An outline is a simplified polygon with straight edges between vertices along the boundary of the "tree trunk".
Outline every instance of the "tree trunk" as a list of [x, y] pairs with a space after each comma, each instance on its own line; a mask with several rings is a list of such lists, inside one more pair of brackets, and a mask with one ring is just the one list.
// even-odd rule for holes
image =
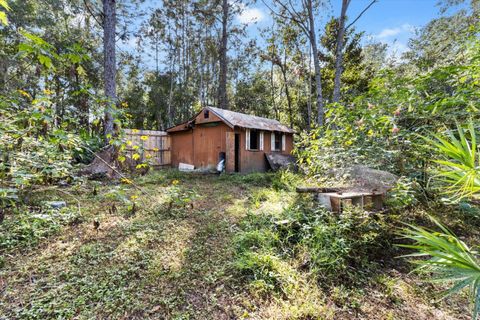
[[222, 0], [222, 34], [220, 46], [219, 50], [220, 68], [219, 78], [218, 95], [218, 99], [219, 107], [223, 109], [228, 109], [227, 84], [227, 49], [228, 33], [227, 26], [228, 28], [228, 23], [229, 5], [228, 0]]
[[172, 107], [173, 98], [174, 86], [176, 77], [176, 73], [174, 69], [176, 60], [176, 48], [171, 51], [173, 51], [172, 56], [170, 60], [171, 61], [170, 68], [170, 81], [169, 94], [167, 106], [167, 127], [168, 127], [172, 126], [174, 121], [173, 122], [174, 118]]
[[341, 82], [341, 77], [343, 70], [343, 49], [344, 43], [345, 25], [346, 13], [351, 0], [342, 0], [342, 4], [341, 13], [338, 23], [338, 29], [336, 45], [335, 75], [334, 82], [333, 99], [332, 99], [334, 103], [339, 102], [340, 98]]
[[293, 127], [293, 111], [291, 97], [287, 80], [286, 70], [282, 68], [281, 67], [282, 74], [285, 84], [285, 93], [287, 100], [287, 105], [289, 116], [289, 121], [290, 127]]
[[115, 0], [103, 0], [103, 4], [104, 22], [103, 20], [104, 37], [103, 41], [104, 47], [104, 76], [105, 94], [108, 101], [105, 112], [105, 122], [104, 133], [107, 138], [112, 136], [114, 133], [114, 124], [111, 109], [116, 102], [116, 84], [115, 80], [116, 72], [115, 47], [115, 29], [116, 21]]
[[274, 73], [274, 64], [272, 60], [271, 64], [270, 75], [270, 79], [271, 93], [272, 105], [275, 115], [275, 119], [280, 120], [279, 113], [280, 113], [277, 107], [275, 93]]
[[83, 91], [81, 87], [81, 80], [79, 74], [77, 70], [77, 65], [73, 68], [73, 70], [75, 77], [75, 90], [77, 91], [78, 95], [78, 100], [76, 101], [78, 112], [79, 122], [80, 126], [88, 131], [89, 129], [89, 111], [88, 100], [87, 95]]
[[307, 8], [309, 19], [309, 35], [312, 51], [314, 63], [315, 78], [316, 86], [317, 120], [317, 125], [322, 126], [324, 122], [324, 107], [322, 91], [321, 78], [321, 70], [319, 60], [316, 36], [315, 30], [315, 26], [313, 14], [313, 9], [312, 0], [307, 0]]
[[308, 84], [307, 82], [308, 88], [307, 113], [307, 127], [308, 131], [310, 131], [312, 126], [312, 87], [311, 68], [311, 51], [309, 52], [308, 71]]
[[285, 88], [285, 93], [287, 100], [287, 104], [289, 116], [290, 127], [293, 128], [293, 115], [292, 100], [289, 89], [287, 74], [287, 62], [286, 49], [284, 52], [284, 60], [283, 64], [281, 63], [280, 62], [280, 67], [284, 82]]

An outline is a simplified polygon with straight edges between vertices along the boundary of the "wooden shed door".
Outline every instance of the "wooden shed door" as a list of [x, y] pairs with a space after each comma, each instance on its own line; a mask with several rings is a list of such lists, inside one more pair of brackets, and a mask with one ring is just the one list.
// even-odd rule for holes
[[198, 168], [207, 169], [214, 169], [219, 161], [219, 156], [221, 152], [226, 152], [225, 139], [221, 139], [226, 136], [226, 125], [222, 124], [213, 125], [213, 124], [207, 125], [197, 125], [193, 131], [194, 133], [194, 165]]

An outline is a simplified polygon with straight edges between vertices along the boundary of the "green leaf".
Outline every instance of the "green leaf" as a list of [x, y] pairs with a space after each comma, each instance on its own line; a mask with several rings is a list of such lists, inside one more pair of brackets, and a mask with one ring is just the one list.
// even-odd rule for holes
[[45, 67], [49, 69], [53, 67], [52, 60], [47, 56], [43, 55], [39, 55], [38, 58], [40, 63], [45, 66]]
[[78, 74], [81, 76], [85, 76], [87, 75], [83, 67], [82, 66], [78, 66], [76, 69]]
[[434, 275], [433, 282], [441, 282], [452, 285], [449, 289], [445, 290], [442, 299], [459, 292], [466, 287], [470, 288], [471, 298], [474, 305], [473, 315], [476, 320], [480, 305], [480, 263], [478, 259], [466, 244], [455, 236], [451, 231], [432, 218], [433, 222], [440, 228], [441, 232], [438, 232], [420, 227], [410, 225], [402, 231], [401, 235], [406, 239], [414, 241], [414, 245], [400, 245], [400, 246], [416, 250], [416, 252], [405, 256], [414, 258], [431, 257], [428, 259], [421, 259], [412, 261], [418, 266], [416, 272], [423, 272]]
[[41, 38], [35, 35], [34, 35], [23, 30], [19, 32], [25, 37], [30, 40], [34, 43], [41, 46], [47, 47], [51, 47], [51, 45]]
[[447, 159], [443, 160], [434, 161], [442, 166], [437, 175], [437, 179], [445, 183], [444, 192], [450, 195], [457, 200], [464, 198], [477, 197], [480, 193], [480, 158], [478, 154], [479, 145], [477, 144], [475, 128], [471, 120], [466, 131], [457, 123], [457, 129], [458, 139], [454, 133], [449, 133], [446, 137], [438, 135], [434, 135], [434, 140], [425, 139], [432, 145]]
[[26, 43], [20, 43], [18, 46], [18, 50], [22, 52], [30, 53], [35, 52], [35, 49], [30, 45]]
[[0, 6], [4, 8], [8, 11], [10, 10], [10, 8], [6, 0], [0, 0]]
[[4, 25], [8, 25], [8, 21], [6, 13], [2, 11], [0, 11], [0, 23]]

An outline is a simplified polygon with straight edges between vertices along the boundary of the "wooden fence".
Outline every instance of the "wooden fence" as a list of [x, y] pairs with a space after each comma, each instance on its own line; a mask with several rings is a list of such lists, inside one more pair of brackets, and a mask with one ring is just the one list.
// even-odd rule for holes
[[[170, 149], [171, 145], [170, 138], [165, 131], [142, 130], [130, 129], [125, 129], [127, 144], [127, 154], [132, 158], [133, 154], [138, 153], [141, 157], [141, 161], [147, 160], [154, 167], [161, 167], [171, 165], [171, 153]], [[131, 143], [127, 142], [131, 140]]]

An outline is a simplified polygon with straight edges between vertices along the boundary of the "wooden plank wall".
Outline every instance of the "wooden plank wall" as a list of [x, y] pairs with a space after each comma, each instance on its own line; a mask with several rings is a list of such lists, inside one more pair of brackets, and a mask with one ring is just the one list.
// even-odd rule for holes
[[[161, 167], [171, 165], [171, 143], [170, 138], [165, 131], [143, 130], [125, 129], [126, 141], [131, 141], [131, 144], [127, 143], [127, 153], [130, 157], [135, 153], [139, 153], [142, 157], [142, 162], [146, 159], [148, 155], [152, 156], [147, 160], [155, 167]], [[141, 147], [136, 151], [133, 147], [137, 145]]]

